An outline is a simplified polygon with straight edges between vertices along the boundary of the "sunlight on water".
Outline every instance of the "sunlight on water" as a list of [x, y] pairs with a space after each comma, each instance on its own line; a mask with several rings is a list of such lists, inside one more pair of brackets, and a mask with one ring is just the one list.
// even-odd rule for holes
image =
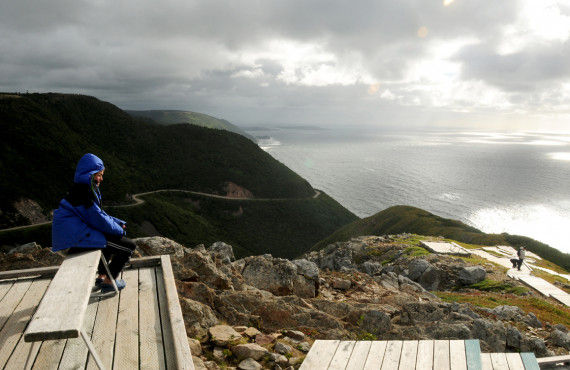
[[570, 152], [555, 152], [553, 153], [548, 153], [549, 157], [552, 159], [557, 160], [570, 161]]
[[566, 253], [570, 253], [570, 245], [567, 228], [570, 223], [570, 212], [558, 210], [542, 205], [516, 205], [518, 206], [489, 208], [481, 209], [474, 212], [468, 217], [469, 222], [481, 230], [488, 233], [499, 233], [506, 232], [531, 237], [547, 244]]

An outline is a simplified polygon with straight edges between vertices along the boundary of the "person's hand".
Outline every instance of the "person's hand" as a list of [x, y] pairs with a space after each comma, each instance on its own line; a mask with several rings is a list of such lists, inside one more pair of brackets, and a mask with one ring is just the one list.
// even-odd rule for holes
[[123, 224], [122, 227], [125, 231], [126, 229], [126, 224]]

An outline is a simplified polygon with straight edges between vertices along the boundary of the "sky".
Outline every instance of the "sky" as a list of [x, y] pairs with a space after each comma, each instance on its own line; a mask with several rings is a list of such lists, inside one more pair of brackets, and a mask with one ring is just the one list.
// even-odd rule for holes
[[355, 2], [332, 0], [242, 0], [238, 1], [148, 0], [0, 0], [0, 92], [57, 92], [87, 94], [112, 103], [124, 109], [180, 109], [206, 113], [242, 126], [297, 124], [322, 126], [423, 127], [551, 131], [570, 131], [570, 1], [532, 0], [485, 1], [479, 0], [363, 0]]

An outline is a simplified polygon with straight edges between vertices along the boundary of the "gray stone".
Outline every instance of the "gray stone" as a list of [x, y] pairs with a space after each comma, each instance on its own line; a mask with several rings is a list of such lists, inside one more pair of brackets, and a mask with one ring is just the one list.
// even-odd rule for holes
[[298, 273], [308, 278], [313, 279], [318, 279], [319, 277], [319, 269], [316, 263], [309, 261], [306, 259], [298, 259], [291, 261], [296, 265], [297, 269], [297, 273]]
[[211, 341], [220, 346], [226, 346], [233, 341], [240, 339], [242, 336], [230, 326], [226, 325], [216, 325], [208, 329], [208, 333]]
[[433, 325], [426, 328], [426, 333], [430, 334], [430, 338], [437, 339], [470, 339], [470, 329], [464, 324], [455, 324], [439, 323], [434, 325]]
[[307, 342], [301, 342], [297, 347], [299, 350], [305, 353], [309, 352], [311, 345]]
[[461, 283], [465, 285], [471, 285], [483, 281], [486, 277], [486, 272], [484, 268], [479, 266], [467, 266], [460, 269], [458, 274], [458, 278]]
[[293, 352], [293, 348], [289, 345], [282, 342], [277, 342], [274, 347], [274, 351], [280, 354], [284, 355], [289, 354]]
[[389, 272], [374, 278], [374, 280], [378, 283], [385, 289], [393, 291], [398, 291], [399, 289], [399, 284], [397, 276], [394, 272]]
[[182, 245], [164, 237], [155, 236], [151, 237], [138, 238], [133, 240], [137, 246], [137, 249], [141, 251], [146, 255], [161, 255], [168, 254], [173, 255], [178, 258], [184, 257], [185, 251]]
[[552, 344], [556, 345], [556, 346], [565, 348], [566, 350], [570, 350], [570, 337], [567, 332], [563, 332], [559, 330], [555, 329], [550, 335], [548, 339], [550, 340]]
[[543, 325], [542, 324], [538, 319], [534, 313], [530, 312], [529, 314], [524, 317], [523, 318], [523, 322], [524, 322], [528, 325], [535, 328], [542, 328]]
[[197, 356], [201, 355], [202, 353], [202, 349], [200, 341], [199, 341], [196, 339], [192, 338], [188, 338], [188, 341], [189, 345], [192, 355]]
[[238, 369], [245, 370], [257, 370], [262, 369], [262, 365], [258, 363], [258, 362], [251, 358], [247, 358], [239, 363], [238, 368]]
[[518, 306], [501, 305], [494, 308], [489, 311], [494, 314], [501, 320], [514, 321], [521, 321], [524, 313]]
[[441, 282], [441, 278], [442, 274], [440, 270], [432, 266], [430, 266], [424, 271], [418, 281], [421, 286], [427, 290], [437, 290]]
[[180, 302], [184, 321], [186, 325], [187, 333], [190, 336], [197, 336], [199, 337], [206, 334], [207, 330], [210, 326], [216, 325], [218, 321], [212, 309], [208, 306], [193, 300], [181, 297]]
[[41, 249], [41, 248], [36, 242], [32, 242], [30, 243], [24, 244], [14, 248], [9, 251], [8, 254], [21, 253], [26, 253]]
[[561, 331], [565, 333], [569, 332], [568, 331], [568, 329], [562, 324], [556, 324], [555, 326], [554, 324], [554, 329]]
[[269, 351], [265, 348], [257, 344], [253, 343], [247, 343], [245, 344], [241, 344], [231, 347], [232, 352], [238, 359], [242, 359], [251, 358], [255, 360], [260, 360], [264, 355], [268, 354]]
[[332, 287], [336, 289], [343, 290], [348, 290], [351, 286], [351, 281], [349, 280], [339, 278], [335, 278], [332, 282]]
[[546, 357], [551, 355], [550, 351], [546, 347], [544, 340], [540, 338], [526, 338], [521, 341], [521, 347], [520, 352], [534, 352], [536, 357]]
[[387, 332], [391, 329], [391, 325], [390, 316], [382, 311], [376, 310], [370, 310], [363, 313], [359, 319], [359, 324], [361, 328], [367, 332], [375, 335], [379, 335], [383, 334]]
[[424, 259], [420, 258], [414, 258], [410, 263], [408, 267], [408, 277], [412, 280], [417, 281], [422, 275], [428, 267], [431, 267], [431, 264]]
[[223, 361], [227, 356], [225, 352], [224, 354], [224, 348], [219, 347], [215, 347], [213, 350], [213, 355], [214, 359], [218, 361], [218, 362]]
[[288, 359], [284, 355], [276, 353], [269, 353], [269, 357], [270, 361], [282, 366], [286, 366], [288, 363]]
[[220, 370], [220, 368], [216, 362], [214, 361], [205, 361], [204, 364], [208, 370]]
[[230, 263], [230, 262], [235, 260], [235, 257], [232, 246], [220, 241], [214, 243], [208, 248], [208, 252], [212, 253], [210, 254], [215, 254], [221, 257], [222, 261], [225, 263]]
[[245, 330], [244, 334], [251, 338], [255, 337], [256, 336], [261, 333], [260, 331], [253, 327], [249, 327]]
[[522, 337], [522, 335], [518, 329], [512, 326], [508, 326], [507, 328], [506, 335], [506, 344], [507, 346], [516, 350], [520, 349]]
[[360, 270], [365, 273], [372, 276], [380, 274], [383, 268], [382, 264], [377, 262], [366, 261], [360, 265]]
[[208, 370], [203, 361], [201, 358], [194, 355], [192, 357], [195, 370]]
[[301, 341], [305, 339], [305, 335], [303, 332], [295, 330], [285, 330], [283, 333], [284, 335], [297, 341]]

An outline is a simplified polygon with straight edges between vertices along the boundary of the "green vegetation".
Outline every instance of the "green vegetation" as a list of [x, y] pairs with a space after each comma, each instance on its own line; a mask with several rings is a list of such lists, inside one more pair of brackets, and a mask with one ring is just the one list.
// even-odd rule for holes
[[26, 198], [35, 200], [48, 212], [56, 207], [72, 184], [76, 163], [83, 154], [91, 152], [101, 157], [106, 165], [105, 181], [102, 186], [105, 204], [124, 202], [128, 194], [161, 189], [184, 189], [225, 195], [224, 188], [229, 181], [250, 191], [258, 198], [305, 198], [313, 195], [314, 191], [308, 182], [286, 167], [245, 137], [226, 131], [216, 130], [185, 124], [163, 126], [136, 119], [113, 105], [88, 96], [56, 94], [23, 94], [16, 98], [0, 98], [0, 173], [0, 228], [23, 224], [17, 217], [13, 204], [17, 199]]
[[127, 110], [126, 112], [135, 117], [145, 118], [160, 124], [177, 124], [184, 123], [191, 124], [214, 129], [218, 129], [230, 131], [252, 139], [254, 139], [244, 131], [238, 127], [225, 120], [216, 118], [205, 114], [188, 111], [172, 110], [155, 110], [137, 111]]
[[502, 305], [512, 305], [520, 307], [524, 312], [533, 312], [540, 321], [555, 324], [561, 323], [566, 326], [570, 326], [570, 308], [555, 304], [541, 298], [525, 296], [519, 296], [512, 294], [508, 294], [488, 292], [476, 293], [434, 292], [438, 297], [447, 302], [469, 303], [475, 306], [493, 308]]
[[483, 281], [470, 285], [469, 288], [475, 289], [483, 291], [508, 293], [512, 294], [521, 295], [528, 292], [530, 290], [525, 287], [516, 285], [511, 282], [499, 282], [494, 280], [488, 279], [483, 280]]
[[344, 226], [328, 237], [315, 244], [312, 249], [317, 250], [335, 242], [348, 240], [353, 237], [361, 235], [376, 235], [410, 233], [431, 236], [441, 236], [464, 243], [482, 245], [510, 245], [516, 248], [523, 245], [530, 251], [550, 261], [554, 261], [565, 269], [570, 269], [570, 255], [528, 237], [506, 234], [486, 234], [475, 228], [456, 220], [443, 218], [421, 209], [408, 206], [393, 206], [367, 218], [361, 219]]
[[425, 256], [430, 254], [432, 253], [428, 251], [424, 248], [420, 247], [409, 247], [404, 250], [404, 253], [409, 257], [418, 257]]

